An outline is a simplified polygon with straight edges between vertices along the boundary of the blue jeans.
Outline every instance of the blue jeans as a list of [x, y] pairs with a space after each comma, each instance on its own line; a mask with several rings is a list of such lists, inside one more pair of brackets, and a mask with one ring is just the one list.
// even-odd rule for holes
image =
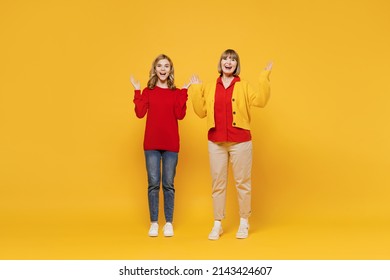
[[[162, 177], [162, 181], [164, 200], [164, 213], [166, 222], [173, 222], [174, 200], [175, 191], [174, 186], [174, 180], [178, 158], [178, 152], [173, 152], [161, 150], [146, 150], [145, 153], [146, 164], [148, 180], [148, 196], [150, 216], [151, 222], [158, 222], [159, 203], [160, 177]], [[162, 169], [160, 167], [162, 161]]]

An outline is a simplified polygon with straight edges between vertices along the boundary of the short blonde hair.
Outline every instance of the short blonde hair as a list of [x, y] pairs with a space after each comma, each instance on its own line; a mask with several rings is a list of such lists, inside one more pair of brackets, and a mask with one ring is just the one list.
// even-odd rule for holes
[[234, 76], [238, 76], [240, 73], [240, 61], [238, 53], [235, 50], [231, 49], [226, 49], [222, 54], [219, 60], [218, 67], [218, 71], [221, 77], [222, 75], [222, 70], [221, 63], [222, 59], [225, 59], [230, 56], [233, 59], [237, 61], [237, 65], [235, 70], [233, 73]]
[[149, 80], [147, 84], [148, 89], [152, 89], [156, 86], [158, 79], [158, 77], [155, 70], [157, 65], [159, 61], [164, 59], [168, 60], [171, 70], [170, 68], [170, 73], [167, 80], [168, 88], [171, 89], [175, 89], [176, 87], [174, 83], [174, 69], [172, 60], [166, 55], [164, 54], [160, 54], [160, 55], [156, 57], [152, 64], [152, 66], [149, 73]]

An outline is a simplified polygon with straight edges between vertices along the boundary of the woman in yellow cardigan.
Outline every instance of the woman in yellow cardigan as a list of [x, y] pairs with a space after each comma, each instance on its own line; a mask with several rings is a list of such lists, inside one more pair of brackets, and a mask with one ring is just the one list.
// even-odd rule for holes
[[248, 219], [251, 213], [251, 178], [252, 156], [252, 145], [250, 129], [250, 106], [264, 107], [269, 99], [270, 91], [269, 75], [272, 69], [272, 63], [269, 63], [260, 75], [259, 87], [255, 89], [245, 81], [241, 80], [239, 76], [240, 70], [240, 61], [237, 52], [231, 49], [227, 49], [222, 53], [218, 65], [218, 71], [220, 75], [215, 82], [203, 84], [197, 76], [192, 76], [191, 81], [192, 85], [189, 90], [195, 113], [201, 118], [207, 117], [208, 137], [208, 145], [212, 183], [212, 192], [214, 215], [214, 225], [209, 235], [209, 240], [217, 240], [223, 232], [221, 221], [225, 216], [225, 207], [228, 172], [228, 163], [231, 162], [238, 196], [240, 216], [240, 224], [236, 234], [236, 238], [247, 238], [249, 227]]

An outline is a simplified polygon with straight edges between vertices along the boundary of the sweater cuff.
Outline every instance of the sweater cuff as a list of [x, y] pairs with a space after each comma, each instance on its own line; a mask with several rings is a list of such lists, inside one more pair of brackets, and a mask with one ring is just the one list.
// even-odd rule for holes
[[269, 80], [269, 75], [270, 77], [271, 71], [269, 70], [263, 70], [260, 75], [260, 79], [261, 81], [265, 80]]
[[200, 92], [202, 88], [202, 84], [193, 84], [189, 87], [188, 92], [188, 94], [191, 95], [198, 94], [198, 92]]

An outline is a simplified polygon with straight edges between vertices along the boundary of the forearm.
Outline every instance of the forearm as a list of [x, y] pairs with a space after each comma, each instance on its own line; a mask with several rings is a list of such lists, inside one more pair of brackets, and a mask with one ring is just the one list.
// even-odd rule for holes
[[134, 93], [134, 97], [133, 101], [135, 105], [135, 111], [136, 115], [138, 118], [142, 118], [144, 117], [146, 113], [148, 108], [148, 104], [146, 96], [145, 97], [143, 93], [141, 96], [141, 91], [139, 90], [135, 90]]
[[203, 118], [207, 116], [207, 112], [205, 96], [204, 95], [203, 88], [201, 84], [193, 84], [189, 89], [189, 94], [191, 97], [192, 102], [195, 113], [201, 118]]
[[186, 110], [187, 108], [186, 103], [188, 99], [187, 89], [185, 88], [184, 88], [180, 90], [176, 96], [175, 105], [175, 112], [176, 118], [180, 120], [184, 118], [186, 114]]
[[253, 98], [252, 99], [252, 103], [251, 105], [259, 107], [265, 107], [270, 97], [270, 81], [269, 79], [270, 71], [263, 71], [260, 76], [259, 81], [258, 88], [256, 92], [252, 93]]

